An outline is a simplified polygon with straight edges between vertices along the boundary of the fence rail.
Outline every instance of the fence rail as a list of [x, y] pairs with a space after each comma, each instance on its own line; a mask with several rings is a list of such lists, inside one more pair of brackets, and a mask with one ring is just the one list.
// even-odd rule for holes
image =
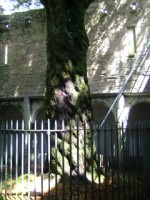
[[[74, 199], [117, 200], [147, 200], [150, 196], [149, 192], [150, 186], [150, 150], [149, 146], [150, 142], [150, 125], [148, 122], [138, 123], [131, 126], [123, 124], [120, 127], [116, 126], [104, 126], [102, 127], [91, 125], [89, 129], [86, 123], [66, 126], [64, 122], [60, 123], [55, 122], [51, 125], [49, 119], [46, 124], [42, 123], [40, 126], [35, 122], [32, 126], [29, 122], [27, 129], [23, 123], [13, 122], [0, 125], [0, 199], [68, 199], [76, 200]], [[90, 174], [88, 169], [87, 156], [89, 160], [89, 151], [90, 153]], [[91, 137], [89, 144], [88, 142], [89, 134]], [[83, 157], [81, 155], [83, 150]], [[95, 161], [97, 165], [95, 166]]]

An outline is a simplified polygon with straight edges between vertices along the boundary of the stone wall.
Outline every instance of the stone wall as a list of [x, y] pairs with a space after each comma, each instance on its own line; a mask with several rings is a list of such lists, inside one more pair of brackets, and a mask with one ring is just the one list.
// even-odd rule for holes
[[[150, 16], [148, 11], [150, 4], [145, 0], [140, 3], [135, 11], [130, 8], [131, 1], [124, 0], [108, 1], [105, 3], [99, 0], [91, 4], [86, 13], [85, 20], [85, 24], [90, 43], [87, 60], [89, 82], [91, 94], [112, 93], [116, 93], [121, 89], [141, 52], [144, 44], [149, 37], [150, 39], [150, 28], [149, 26]], [[34, 95], [44, 95], [45, 89], [45, 77], [47, 61], [46, 56], [46, 37], [45, 14], [43, 10], [14, 14], [11, 16], [1, 16], [0, 19], [1, 24], [0, 29], [1, 34], [0, 39], [0, 97]], [[149, 92], [149, 60], [146, 56], [141, 60], [131, 79], [130, 79], [126, 88], [126, 92]], [[127, 36], [128, 27], [133, 27], [135, 30], [136, 47], [134, 55], [130, 56], [128, 50], [128, 34]], [[106, 9], [108, 9], [108, 13], [102, 12]], [[143, 79], [145, 84], [141, 86]]]
[[23, 96], [30, 95], [28, 96], [40, 95], [44, 95], [45, 91], [45, 76], [47, 63], [46, 52], [46, 25], [45, 14], [44, 10], [38, 10], [21, 13], [17, 13], [10, 16], [0, 16], [0, 97], [14, 97]]
[[[131, 9], [132, 0], [111, 0], [107, 1], [97, 0], [89, 6], [86, 12], [85, 19], [85, 26], [89, 40], [89, 47], [87, 55], [87, 59], [88, 77], [94, 114], [97, 117], [96, 122], [101, 122], [105, 117], [110, 108], [111, 110], [108, 118], [110, 122], [127, 120], [131, 109], [137, 104], [144, 102], [150, 102], [150, 83], [149, 79], [150, 71], [150, 66], [149, 49], [145, 51], [143, 55], [141, 53], [146, 42], [150, 44], [150, 26], [149, 28], [150, 17], [149, 10], [150, 6], [150, 2], [146, 0], [140, 1], [135, 10]], [[47, 62], [46, 53], [46, 22], [44, 10], [36, 10], [21, 13], [17, 13], [10, 16], [0, 16], [0, 105], [0, 111], [4, 109], [8, 105], [12, 104], [19, 108], [25, 120], [29, 119], [34, 120], [38, 115], [38, 111], [42, 113], [39, 118], [45, 114], [41, 110], [43, 106], [43, 99], [45, 91], [45, 78]], [[118, 94], [122, 89], [122, 95], [113, 106], [112, 106]]]
[[[131, 6], [134, 1], [126, 0], [116, 0], [102, 1], [98, 0], [92, 3], [86, 13], [85, 22], [86, 26], [86, 30], [89, 38], [90, 44], [88, 52], [87, 64], [88, 66], [88, 73], [90, 89], [92, 94], [111, 93], [118, 93], [126, 81], [131, 71], [136, 64], [139, 57], [143, 48], [145, 42], [146, 42], [148, 38], [150, 42], [150, 29], [149, 25], [150, 21], [150, 13], [149, 15], [150, 2], [146, 0], [140, 1], [137, 6], [136, 10], [132, 10]], [[144, 55], [144, 58], [140, 58], [138, 65], [135, 70], [126, 87], [125, 92], [150, 92], [150, 87], [149, 76], [150, 72], [149, 65], [150, 61], [147, 51], [147, 55]], [[132, 38], [132, 30], [134, 33], [134, 38]], [[135, 46], [133, 48], [131, 43], [133, 42]]]

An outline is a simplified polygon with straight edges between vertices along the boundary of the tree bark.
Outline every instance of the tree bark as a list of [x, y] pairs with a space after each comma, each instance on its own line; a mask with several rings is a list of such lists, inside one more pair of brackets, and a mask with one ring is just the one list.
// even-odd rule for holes
[[45, 4], [47, 20], [47, 55], [48, 63], [46, 76], [46, 110], [48, 117], [55, 119], [77, 119], [81, 121], [87, 120], [88, 122], [91, 118], [91, 107], [90, 96], [87, 77], [86, 62], [86, 56], [88, 45], [88, 39], [85, 31], [84, 22], [84, 14], [86, 7], [82, 1], [74, 0], [75, 1], [65, 0], [50, 0]]
[[[79, 132], [79, 139], [77, 133], [74, 129], [76, 125], [76, 121], [78, 121], [78, 126], [83, 128], [83, 122], [86, 121], [87, 123], [87, 128], [89, 128], [89, 124], [91, 120], [92, 116], [91, 102], [89, 89], [87, 75], [86, 60], [86, 56], [88, 45], [88, 40], [85, 29], [84, 22], [84, 14], [90, 2], [89, 0], [44, 0], [40, 1], [44, 4], [46, 10], [47, 24], [47, 56], [48, 62], [46, 76], [46, 99], [45, 103], [47, 116], [51, 119], [60, 121], [64, 118], [67, 124], [70, 120], [72, 121], [71, 126], [68, 125], [69, 130], [71, 130], [72, 146], [72, 152], [77, 152], [77, 147], [76, 143], [78, 138], [80, 142], [79, 146], [80, 148], [80, 159], [79, 163], [81, 175], [85, 169], [84, 154], [84, 147], [85, 143], [88, 150], [91, 146], [91, 138], [92, 136], [90, 131], [86, 132], [86, 142], [85, 139], [85, 135], [83, 130]], [[68, 152], [66, 149], [64, 152], [65, 156], [66, 164], [72, 166], [72, 172], [77, 166], [77, 162], [75, 154], [72, 154], [72, 163], [68, 163]], [[58, 141], [58, 154], [60, 159], [58, 159], [57, 164], [61, 168], [62, 162], [62, 146], [61, 135]], [[86, 156], [87, 168], [90, 169], [91, 155], [91, 151], [89, 151]], [[69, 133], [65, 135], [65, 140], [66, 146], [70, 145], [70, 137]], [[53, 161], [55, 157], [55, 151], [53, 147], [52, 148], [52, 155]], [[51, 165], [51, 169], [54, 169], [55, 167]], [[54, 146], [54, 139], [51, 145]], [[56, 171], [61, 174], [61, 170]], [[55, 165], [56, 160], [52, 165]], [[70, 173], [67, 170], [66, 173]]]

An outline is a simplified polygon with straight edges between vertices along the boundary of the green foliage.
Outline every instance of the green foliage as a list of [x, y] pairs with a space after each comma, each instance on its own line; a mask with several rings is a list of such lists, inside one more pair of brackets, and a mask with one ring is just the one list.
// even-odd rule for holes
[[0, 194], [0, 200], [6, 200], [7, 198], [2, 194]]
[[[32, 4], [32, 0], [11, 0], [13, 1], [17, 4], [13, 7], [16, 8], [18, 8], [23, 5], [23, 6], [28, 7]], [[39, 6], [41, 4], [40, 1], [41, 0], [36, 0], [35, 3], [36, 6]]]

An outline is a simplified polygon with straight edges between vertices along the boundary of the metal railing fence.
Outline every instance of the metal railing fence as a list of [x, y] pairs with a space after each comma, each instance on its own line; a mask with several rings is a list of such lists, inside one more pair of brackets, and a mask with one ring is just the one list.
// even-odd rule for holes
[[[92, 125], [88, 129], [86, 123], [72, 126], [65, 126], [64, 122], [60, 123], [55, 122], [51, 127], [49, 119], [45, 125], [42, 121], [40, 129], [36, 122], [31, 126], [30, 122], [26, 129], [24, 123], [20, 124], [16, 123], [7, 123], [0, 126], [0, 199], [69, 199], [76, 200], [74, 199], [122, 200], [147, 200], [150, 196], [149, 192], [150, 186], [150, 135], [150, 123], [146, 122], [135, 124], [131, 126], [122, 124], [119, 128], [117, 125], [100, 127]], [[91, 173], [89, 173], [86, 159], [90, 151], [90, 157]], [[90, 133], [91, 137], [90, 143], [86, 142]], [[83, 156], [81, 156], [81, 143], [83, 146]], [[76, 161], [74, 165], [71, 163], [74, 158]], [[61, 156], [61, 166], [58, 161]], [[83, 170], [81, 164], [83, 160], [84, 165]], [[98, 163], [95, 168], [94, 162]], [[96, 169], [97, 175], [93, 174]]]

